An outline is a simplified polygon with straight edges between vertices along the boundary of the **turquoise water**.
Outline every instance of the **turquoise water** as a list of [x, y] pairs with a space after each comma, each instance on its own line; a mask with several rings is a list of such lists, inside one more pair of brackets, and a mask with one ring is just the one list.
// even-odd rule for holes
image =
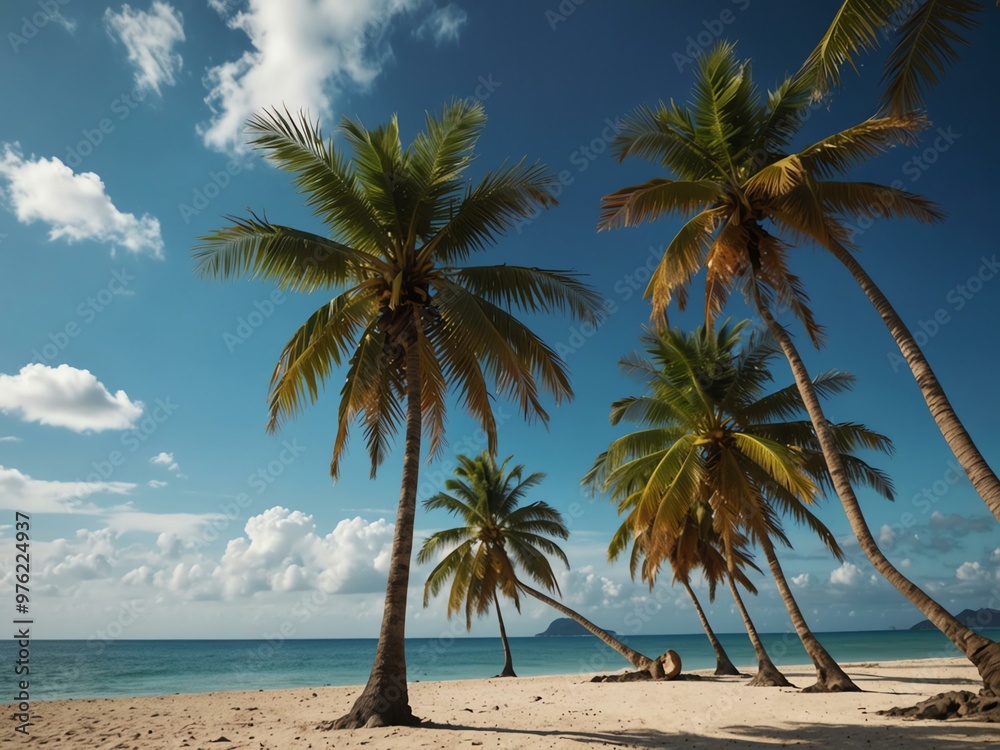
[[[106, 697], [363, 684], [367, 678], [376, 646], [375, 639], [263, 641], [223, 640], [188, 641], [32, 641], [30, 660], [30, 694], [33, 700]], [[412, 682], [490, 677], [501, 671], [502, 655], [499, 638], [463, 638], [407, 639], [408, 677]], [[562, 638], [512, 637], [511, 646], [515, 669], [520, 676], [617, 671], [630, 665], [593, 636]], [[936, 631], [879, 631], [817, 634], [836, 660], [848, 662], [959, 656], [945, 637]], [[622, 637], [632, 648], [652, 657], [672, 648], [681, 654], [685, 671], [715, 667], [714, 656], [704, 634]], [[793, 633], [763, 635], [765, 644], [777, 664], [803, 664], [809, 661]], [[735, 664], [750, 668], [756, 663], [746, 634], [720, 634], [720, 639]], [[0, 642], [0, 664], [13, 664], [15, 657], [12, 642]], [[17, 692], [12, 667], [6, 680], [0, 677], [0, 695]], [[984, 635], [1000, 640], [1000, 630], [986, 630]]]

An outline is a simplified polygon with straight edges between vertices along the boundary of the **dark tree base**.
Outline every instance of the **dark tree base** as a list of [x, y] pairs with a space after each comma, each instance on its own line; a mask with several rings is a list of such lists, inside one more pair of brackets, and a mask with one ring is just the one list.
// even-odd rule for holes
[[961, 720], [1000, 723], [1000, 699], [984, 690], [977, 694], [967, 691], [956, 691], [939, 694], [910, 707], [899, 707], [877, 712], [881, 715], [921, 720]]
[[864, 692], [838, 667], [834, 670], [818, 670], [817, 682], [803, 689], [802, 693], [825, 693], [848, 692]]
[[771, 662], [764, 662], [758, 664], [758, 672], [754, 676], [746, 685], [750, 687], [795, 687]]

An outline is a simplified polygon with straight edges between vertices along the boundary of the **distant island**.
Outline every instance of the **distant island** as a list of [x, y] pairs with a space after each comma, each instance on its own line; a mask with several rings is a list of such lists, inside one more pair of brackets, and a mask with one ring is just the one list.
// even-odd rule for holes
[[[966, 609], [955, 615], [956, 619], [965, 626], [975, 628], [1000, 628], [1000, 610], [985, 608], [977, 610]], [[935, 626], [928, 620], [924, 620], [910, 627], [910, 630], [928, 630], [935, 629]]]
[[[552, 621], [548, 627], [544, 632], [536, 634], [536, 637], [550, 637], [581, 636], [592, 635], [588, 630], [574, 620], [567, 618], [559, 618]], [[612, 630], [605, 630], [613, 636], [617, 636], [616, 632]]]

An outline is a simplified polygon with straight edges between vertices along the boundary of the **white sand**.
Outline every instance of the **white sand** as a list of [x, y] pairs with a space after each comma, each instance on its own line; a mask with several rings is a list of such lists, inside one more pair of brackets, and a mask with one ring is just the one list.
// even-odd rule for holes
[[[281, 750], [288, 748], [509, 748], [574, 748], [599, 747], [658, 748], [772, 748], [793, 745], [801, 747], [930, 750], [1000, 748], [1000, 725], [963, 722], [914, 722], [877, 716], [874, 711], [900, 705], [912, 705], [936, 693], [958, 689], [979, 691], [978, 673], [964, 660], [938, 659], [844, 665], [864, 693], [804, 694], [788, 689], [748, 688], [740, 678], [713, 678], [696, 681], [617, 683], [591, 683], [581, 675], [420, 683], [410, 685], [410, 701], [415, 713], [431, 723], [420, 727], [324, 732], [314, 727], [347, 711], [360, 688], [348, 687], [44, 702], [34, 703], [35, 722], [30, 740], [14, 733], [12, 724], [2, 735], [2, 742], [49, 748], [159, 749], [174, 748]], [[783, 670], [796, 685], [807, 686], [814, 673], [810, 668], [794, 667]], [[211, 742], [224, 736], [230, 742]]]

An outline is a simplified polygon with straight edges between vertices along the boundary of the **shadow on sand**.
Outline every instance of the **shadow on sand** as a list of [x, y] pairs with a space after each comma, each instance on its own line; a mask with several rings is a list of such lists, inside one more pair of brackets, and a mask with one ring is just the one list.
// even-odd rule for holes
[[924, 722], [901, 722], [869, 726], [800, 723], [783, 728], [767, 727], [729, 726], [721, 729], [734, 736], [728, 738], [708, 737], [690, 733], [675, 733], [652, 728], [606, 732], [550, 731], [476, 727], [463, 725], [426, 723], [422, 727], [475, 734], [521, 735], [527, 748], [531, 738], [551, 740], [561, 739], [583, 745], [602, 745], [633, 748], [682, 748], [686, 750], [753, 749], [769, 750], [786, 745], [870, 750], [874, 747], [904, 747], [908, 750], [980, 750], [995, 749], [1000, 741], [1000, 727], [978, 724]]

